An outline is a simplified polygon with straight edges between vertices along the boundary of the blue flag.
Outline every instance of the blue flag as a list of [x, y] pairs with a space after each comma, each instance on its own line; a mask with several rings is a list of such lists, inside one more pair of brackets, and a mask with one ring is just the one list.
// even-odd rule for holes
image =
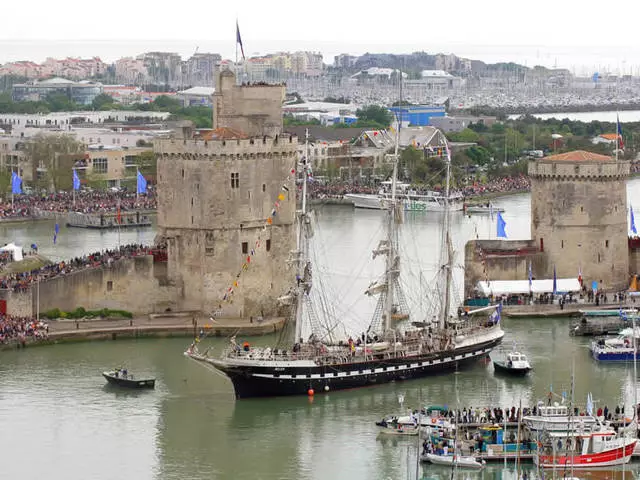
[[137, 175], [137, 193], [140, 194], [146, 193], [147, 186], [147, 182], [143, 175], [138, 170]]
[[532, 289], [532, 266], [531, 261], [529, 262], [528, 273], [529, 286], [530, 292]]
[[79, 190], [80, 188], [80, 180], [75, 169], [73, 169], [73, 190]]
[[506, 223], [502, 217], [501, 213], [499, 211], [497, 214], [497, 237], [500, 238], [507, 238], [506, 229], [505, 231], [506, 225]]
[[22, 181], [21, 179], [16, 172], [12, 172], [11, 186], [12, 188], [12, 194], [22, 194]]
[[554, 264], [553, 282], [553, 292], [552, 292], [554, 295], [557, 294], [557, 283], [556, 268]]
[[245, 60], [245, 55], [242, 41], [239, 28], [238, 21], [236, 21], [236, 44], [239, 44], [241, 51], [243, 60]]
[[54, 229], [53, 243], [56, 244], [57, 238], [59, 231], [59, 225], [60, 224], [56, 223]]
[[636, 228], [635, 223], [634, 215], [632, 206], [630, 206], [630, 216], [631, 230], [633, 233], [637, 235], [637, 233], [638, 233]]

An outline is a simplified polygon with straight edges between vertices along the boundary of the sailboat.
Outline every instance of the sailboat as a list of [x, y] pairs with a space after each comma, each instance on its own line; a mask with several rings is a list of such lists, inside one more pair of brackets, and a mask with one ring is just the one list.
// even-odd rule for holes
[[[379, 255], [387, 256], [384, 280], [370, 286], [367, 293], [380, 295], [369, 330], [355, 341], [351, 338], [336, 342], [331, 336], [318, 334], [313, 326], [318, 324], [310, 299], [312, 284], [312, 271], [308, 248], [311, 224], [307, 204], [308, 139], [300, 165], [302, 172], [301, 208], [297, 212], [297, 249], [293, 253], [297, 268], [290, 292], [286, 295], [292, 310], [291, 318], [294, 323], [295, 341], [284, 347], [263, 347], [240, 348], [234, 339], [219, 359], [199, 351], [197, 342], [192, 343], [184, 355], [208, 365], [225, 374], [232, 382], [236, 398], [300, 395], [361, 387], [430, 375], [457, 368], [459, 364], [473, 362], [488, 355], [492, 349], [501, 343], [504, 333], [500, 324], [500, 306], [485, 307], [474, 312], [459, 312], [457, 317], [451, 314], [452, 254], [451, 237], [449, 231], [449, 211], [445, 210], [443, 232], [444, 261], [439, 270], [443, 279], [441, 283], [444, 293], [437, 323], [424, 322], [422, 327], [399, 330], [394, 323], [407, 315], [403, 310], [406, 303], [399, 284], [400, 266], [397, 225], [403, 207], [395, 195], [398, 167], [398, 137], [396, 133], [396, 140], [390, 201], [387, 210], [387, 235], [373, 253], [374, 258]], [[311, 321], [314, 332], [306, 342], [302, 339], [304, 313]], [[450, 155], [448, 155], [445, 199], [449, 197]]]

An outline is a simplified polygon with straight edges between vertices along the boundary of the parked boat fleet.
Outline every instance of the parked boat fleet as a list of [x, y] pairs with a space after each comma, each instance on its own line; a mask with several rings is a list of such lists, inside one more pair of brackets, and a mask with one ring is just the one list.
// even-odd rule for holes
[[539, 402], [534, 408], [489, 409], [466, 409], [455, 411], [442, 406], [431, 406], [402, 415], [386, 417], [377, 424], [381, 435], [418, 437], [422, 445], [421, 462], [472, 469], [482, 468], [487, 462], [508, 460], [531, 461], [540, 468], [571, 468], [581, 470], [616, 466], [628, 463], [634, 454], [639, 455], [637, 427], [634, 419], [625, 419], [619, 415], [606, 419], [600, 408], [594, 416], [593, 401], [589, 394], [586, 409], [581, 412], [576, 408], [563, 403], [551, 402], [551, 397], [545, 402]]

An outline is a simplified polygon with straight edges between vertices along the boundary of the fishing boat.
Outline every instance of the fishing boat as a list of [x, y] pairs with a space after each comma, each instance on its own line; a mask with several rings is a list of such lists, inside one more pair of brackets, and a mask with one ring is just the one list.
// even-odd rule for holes
[[[387, 209], [387, 237], [380, 242], [373, 255], [386, 257], [386, 268], [382, 279], [370, 285], [366, 293], [379, 296], [368, 330], [355, 340], [351, 337], [336, 341], [330, 329], [324, 327], [328, 322], [320, 322], [311, 300], [312, 270], [308, 245], [311, 234], [311, 223], [307, 207], [307, 181], [302, 181], [300, 209], [297, 213], [297, 249], [293, 255], [297, 267], [290, 292], [283, 298], [290, 307], [295, 341], [277, 346], [242, 348], [233, 340], [220, 359], [199, 351], [197, 342], [192, 343], [185, 353], [187, 357], [206, 364], [225, 374], [232, 382], [236, 398], [294, 395], [303, 395], [368, 386], [453, 371], [460, 365], [473, 363], [486, 356], [501, 342], [504, 335], [500, 322], [501, 305], [494, 305], [464, 312], [460, 309], [456, 318], [451, 302], [453, 255], [448, 211], [443, 215], [442, 256], [437, 281], [439, 306], [434, 305], [436, 322], [424, 328], [399, 328], [393, 318], [408, 316], [408, 305], [400, 285], [400, 263], [397, 226], [402, 217], [401, 204], [395, 199], [398, 162], [398, 145], [396, 140], [390, 203]], [[308, 141], [299, 167], [305, 180], [308, 175]], [[451, 163], [449, 155], [447, 163], [446, 199], [448, 197]], [[303, 324], [312, 329], [308, 341], [303, 341]]]
[[398, 423], [394, 425], [389, 423], [386, 427], [379, 428], [379, 434], [383, 435], [400, 436], [417, 436], [421, 430], [418, 424], [413, 424], [415, 425]]
[[496, 206], [489, 202], [485, 204], [464, 204], [463, 210], [465, 214], [486, 214], [491, 215], [495, 213], [504, 213], [504, 208]]
[[502, 358], [492, 358], [495, 371], [517, 376], [524, 376], [532, 370], [531, 366], [526, 355], [515, 350], [509, 352]]
[[562, 467], [578, 469], [587, 469], [616, 466], [625, 464], [630, 461], [638, 439], [621, 436], [612, 430], [607, 429], [603, 431], [568, 435], [562, 432], [549, 432], [540, 443], [540, 453], [533, 458], [537, 466], [544, 468], [555, 468]]
[[376, 422], [376, 425], [380, 427], [385, 428], [391, 425], [414, 425], [418, 424], [422, 427], [426, 427], [450, 429], [454, 427], [449, 418], [440, 414], [442, 413], [444, 407], [434, 406], [430, 406], [420, 411], [410, 412], [405, 415], [390, 415], [386, 416], [380, 421]]
[[115, 369], [117, 370], [102, 373], [103, 377], [111, 384], [121, 387], [137, 389], [153, 389], [155, 386], [155, 378], [136, 378], [125, 369]]
[[595, 360], [608, 362], [625, 361], [632, 361], [637, 358], [637, 345], [640, 340], [640, 328], [635, 327], [635, 333], [633, 328], [628, 328], [624, 329], [614, 338], [606, 339], [602, 338], [592, 342], [590, 347], [592, 355]]
[[479, 462], [476, 458], [472, 456], [450, 455], [443, 455], [427, 453], [421, 456], [422, 461], [431, 463], [437, 465], [442, 465], [466, 469], [482, 469], [485, 465], [484, 461]]

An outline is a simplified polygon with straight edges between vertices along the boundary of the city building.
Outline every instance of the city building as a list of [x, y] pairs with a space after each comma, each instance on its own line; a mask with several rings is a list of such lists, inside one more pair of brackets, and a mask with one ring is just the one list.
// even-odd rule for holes
[[334, 57], [334, 62], [333, 66], [336, 68], [345, 69], [350, 69], [354, 68], [358, 57], [353, 55], [345, 54], [341, 54]]
[[13, 85], [12, 90], [12, 97], [14, 102], [29, 101], [43, 101], [51, 94], [63, 94], [71, 101], [81, 105], [90, 105], [97, 96], [103, 93], [103, 87], [101, 83], [85, 81], [77, 82], [62, 78], [55, 77], [51, 79], [39, 81], [33, 81], [26, 83]]
[[193, 106], [212, 106], [212, 98], [216, 88], [210, 87], [193, 87], [176, 93], [176, 98], [181, 101], [184, 107]]
[[194, 310], [225, 317], [259, 317], [279, 315], [280, 308], [276, 299], [289, 290], [291, 277], [288, 261], [295, 246], [295, 173], [298, 163], [298, 143], [296, 138], [282, 133], [282, 104], [285, 92], [285, 85], [237, 85], [234, 72], [225, 70], [218, 73], [214, 98], [213, 129], [196, 138], [191, 127], [186, 125], [171, 138], [156, 140], [154, 144], [158, 168], [158, 226], [160, 236], [168, 245], [167, 281], [180, 292], [173, 303], [178, 311]]
[[529, 176], [531, 180], [531, 240], [475, 240], [467, 243], [465, 250], [465, 293], [467, 297], [474, 296], [477, 281], [506, 280], [527, 280], [529, 264], [536, 279], [566, 278], [581, 278], [589, 290], [594, 281], [600, 291], [617, 292], [628, 288], [629, 273], [638, 271], [640, 257], [628, 238], [627, 203], [626, 183], [630, 170], [629, 162], [616, 160], [612, 157], [584, 151], [573, 151], [529, 161]]
[[395, 118], [400, 119], [403, 125], [416, 126], [425, 126], [430, 125], [431, 118], [439, 117], [443, 117], [446, 115], [445, 106], [412, 105], [404, 106], [391, 107], [389, 110], [394, 114]]
[[184, 64], [184, 84], [199, 87], [214, 87], [214, 73], [217, 65], [222, 59], [221, 55], [216, 53], [199, 53], [195, 52]]

